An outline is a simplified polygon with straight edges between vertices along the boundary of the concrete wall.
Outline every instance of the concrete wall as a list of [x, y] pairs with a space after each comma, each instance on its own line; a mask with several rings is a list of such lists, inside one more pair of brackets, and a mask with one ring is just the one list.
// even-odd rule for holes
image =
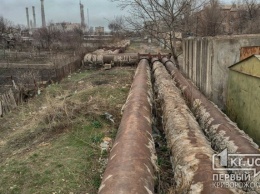
[[260, 46], [260, 35], [240, 35], [238, 36], [222, 36], [216, 37], [194, 38], [188, 38], [183, 40], [183, 62], [180, 67], [184, 74], [194, 82], [197, 86], [205, 95], [222, 109], [226, 109], [226, 99], [227, 91], [228, 71], [229, 73], [228, 67], [239, 61], [240, 57], [240, 48], [247, 46]]

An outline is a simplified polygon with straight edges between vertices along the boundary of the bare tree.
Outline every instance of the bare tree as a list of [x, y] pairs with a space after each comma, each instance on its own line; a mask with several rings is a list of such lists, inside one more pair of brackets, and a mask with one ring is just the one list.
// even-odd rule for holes
[[205, 0], [143, 0], [110, 0], [114, 2], [118, 2], [122, 9], [128, 8], [131, 16], [126, 18], [128, 24], [132, 26], [136, 31], [143, 31], [159, 41], [164, 42], [166, 47], [170, 49], [174, 58], [177, 63], [177, 54], [175, 50], [175, 32], [182, 32], [185, 30], [183, 24], [183, 20], [186, 15], [191, 15], [186, 12], [192, 12], [200, 7], [204, 4]]
[[79, 49], [81, 48], [84, 36], [84, 33], [82, 27], [76, 27], [73, 29], [73, 33], [74, 41], [76, 45]]
[[11, 22], [6, 19], [2, 16], [0, 16], [0, 32], [1, 34], [7, 32], [7, 31], [11, 25]]
[[260, 33], [260, 4], [258, 0], [243, 0], [242, 4], [238, 9], [238, 19], [237, 28], [238, 28], [240, 33]]
[[35, 40], [36, 40], [40, 43], [42, 48], [45, 48], [50, 49], [54, 43], [60, 40], [61, 32], [56, 28], [55, 28], [54, 24], [50, 23], [50, 25], [46, 28], [41, 28], [34, 32], [33, 36]]
[[215, 36], [221, 34], [227, 27], [225, 26], [229, 21], [226, 13], [223, 12], [221, 7], [220, 4], [219, 0], [210, 0], [210, 1], [204, 8], [204, 9], [198, 12], [196, 18], [196, 34], [202, 36]]
[[108, 27], [111, 31], [111, 33], [117, 37], [120, 37], [122, 34], [125, 28], [124, 27], [124, 18], [121, 16], [116, 16], [114, 20], [110, 21]]

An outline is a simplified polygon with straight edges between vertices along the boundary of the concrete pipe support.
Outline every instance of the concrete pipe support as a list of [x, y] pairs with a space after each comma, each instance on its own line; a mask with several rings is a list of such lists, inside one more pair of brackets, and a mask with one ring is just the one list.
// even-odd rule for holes
[[151, 118], [152, 102], [152, 87], [150, 77], [150, 68], [147, 59], [142, 59], [139, 63], [136, 71], [134, 80], [132, 84], [131, 89], [123, 109], [123, 115], [115, 141], [111, 150], [108, 162], [98, 194], [150, 194], [154, 193], [154, 181], [155, 177], [154, 173], [156, 166], [156, 158], [154, 144], [152, 136], [152, 123]]
[[162, 63], [156, 60], [153, 60], [153, 68], [155, 83], [155, 93], [157, 93], [157, 99], [160, 103], [162, 108], [163, 125], [167, 140], [168, 147], [170, 148], [172, 155], [172, 163], [175, 182], [176, 184], [175, 193], [195, 193], [197, 194], [202, 193], [206, 194], [213, 193], [217, 194], [228, 193], [241, 193], [239, 191], [226, 188], [214, 187], [212, 163], [212, 156], [214, 153], [209, 143], [205, 137], [199, 125], [187, 106], [183, 98], [179, 89], [175, 85]]

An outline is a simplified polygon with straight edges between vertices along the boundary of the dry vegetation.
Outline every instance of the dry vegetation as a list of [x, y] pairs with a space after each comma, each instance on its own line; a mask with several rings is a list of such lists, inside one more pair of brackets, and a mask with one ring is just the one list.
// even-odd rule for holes
[[[19, 107], [14, 111], [5, 117], [0, 119], [1, 126], [0, 135], [0, 193], [96, 193], [99, 186], [106, 161], [107, 153], [101, 153], [100, 144], [104, 137], [109, 137], [114, 138], [121, 118], [121, 108], [125, 101], [131, 84], [134, 68], [126, 67], [117, 68], [106, 71], [102, 70], [92, 71], [85, 71], [74, 74], [65, 79], [59, 84], [53, 84], [44, 89], [40, 95]], [[113, 114], [114, 123], [105, 117], [105, 113]]]
[[156, 53], [154, 54], [159, 53], [167, 53], [171, 52], [167, 49], [164, 49], [160, 47], [157, 43], [147, 43], [148, 40], [141, 40], [139, 41], [131, 42], [131, 46], [127, 49], [126, 53]]

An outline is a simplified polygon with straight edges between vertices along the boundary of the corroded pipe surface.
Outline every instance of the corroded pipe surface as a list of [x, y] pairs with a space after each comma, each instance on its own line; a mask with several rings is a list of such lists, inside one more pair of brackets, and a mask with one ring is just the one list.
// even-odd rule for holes
[[114, 53], [108, 53], [101, 49], [102, 50], [99, 50], [94, 53], [89, 53], [84, 56], [84, 63], [89, 64], [97, 64], [112, 63], [116, 65], [132, 65], [137, 64], [138, 61], [143, 58], [148, 59], [146, 58], [151, 59], [156, 56], [157, 57], [161, 58], [167, 56], [169, 56], [169, 54], [159, 54], [161, 53], [153, 54], [149, 53], [147, 54], [143, 54], [137, 53], [139, 54], [133, 53], [115, 53], [118, 51], [114, 51]]
[[166, 68], [170, 73], [178, 84], [182, 91], [185, 97], [189, 103], [191, 109], [199, 121], [209, 139], [213, 142], [213, 146], [216, 151], [221, 151], [227, 147], [229, 153], [239, 153], [256, 154], [260, 154], [260, 152], [258, 149], [258, 145], [254, 143], [252, 139], [241, 130], [237, 126], [234, 122], [233, 122], [219, 109], [201, 93], [198, 89], [190, 80], [186, 79], [174, 65], [172, 62], [165, 58], [161, 61], [164, 63]]
[[138, 55], [136, 54], [112, 54], [114, 53], [106, 54], [93, 54], [89, 53], [84, 56], [84, 63], [89, 64], [87, 63], [96, 64], [113, 63], [119, 65], [132, 65], [137, 63], [138, 61]]
[[[192, 82], [184, 77], [180, 72], [174, 65], [172, 61], [168, 60], [167, 58], [163, 58], [162, 62], [163, 62], [165, 66], [168, 71], [172, 76], [177, 83], [189, 105], [193, 113], [197, 119], [204, 132], [208, 138], [211, 143], [212, 148], [218, 152], [220, 152], [226, 148], [228, 149], [228, 153], [251, 154], [260, 154], [260, 152], [258, 149], [258, 145], [254, 143], [250, 137], [237, 127], [237, 125], [233, 122], [215, 105], [204, 96]], [[249, 190], [253, 190], [260, 193], [260, 187], [250, 187]], [[259, 174], [258, 176], [254, 178], [249, 182], [259, 182], [260, 176]], [[260, 171], [259, 166], [254, 166], [258, 173], [259, 169]]]
[[124, 107], [123, 115], [115, 141], [111, 150], [107, 166], [99, 190], [99, 194], [152, 194], [154, 191], [154, 171], [156, 167], [156, 159], [153, 139], [152, 136], [151, 108], [152, 88], [150, 78], [150, 69], [147, 59], [142, 59], [139, 64], [136, 71], [134, 80], [132, 84], [131, 89]]
[[153, 60], [153, 69], [155, 81], [155, 91], [157, 94], [157, 101], [159, 101], [162, 107], [163, 115], [163, 125], [167, 140], [168, 147], [171, 149], [172, 157], [172, 163], [175, 182], [176, 184], [175, 193], [194, 193], [199, 194], [203, 193], [208, 194], [213, 193], [217, 194], [228, 193], [238, 193], [241, 191], [225, 188], [214, 187], [213, 174], [215, 173], [212, 168], [212, 156], [214, 153], [209, 143], [206, 139], [195, 118], [190, 111], [181, 95], [180, 90], [175, 85], [170, 76], [161, 62]]

